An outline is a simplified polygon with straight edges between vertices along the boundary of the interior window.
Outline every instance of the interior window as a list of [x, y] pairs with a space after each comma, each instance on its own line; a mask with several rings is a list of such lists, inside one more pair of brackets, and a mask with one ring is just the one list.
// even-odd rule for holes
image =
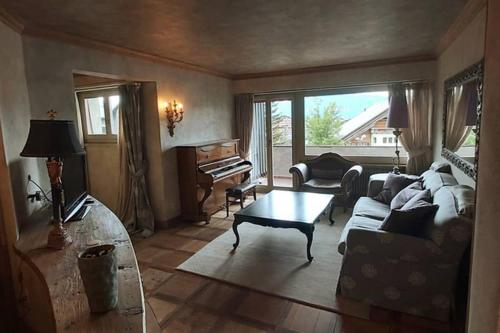
[[119, 129], [119, 107], [120, 97], [117, 89], [104, 89], [102, 90], [86, 91], [78, 92], [77, 95], [79, 103], [81, 120], [82, 120], [84, 138], [86, 142], [117, 142], [117, 137]]

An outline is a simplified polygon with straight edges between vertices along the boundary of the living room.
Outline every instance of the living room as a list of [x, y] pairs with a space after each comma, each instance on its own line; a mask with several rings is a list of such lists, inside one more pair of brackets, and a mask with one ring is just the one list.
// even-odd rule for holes
[[[494, 88], [500, 80], [498, 40], [499, 4], [494, 0], [398, 1], [374, 5], [362, 1], [250, 2], [149, 1], [138, 3], [76, 3], [23, 1], [0, 1], [1, 79], [0, 87], [1, 171], [0, 208], [1, 312], [8, 331], [88, 331], [237, 332], [496, 332], [499, 306], [496, 207], [499, 164], [496, 143], [498, 95]], [[118, 260], [118, 306], [102, 315], [91, 314], [91, 296], [77, 266], [77, 254], [89, 247], [107, 244], [114, 245]], [[406, 192], [429, 191], [428, 204], [434, 207], [424, 231], [386, 231], [380, 226], [392, 213], [392, 201], [403, 189], [402, 185], [387, 198], [374, 199], [399, 173], [415, 175]], [[74, 138], [75, 159], [41, 153], [48, 135], [35, 137], [36, 126], [52, 135], [59, 120]], [[399, 261], [391, 267], [374, 253], [371, 240], [364, 240], [363, 228], [392, 235], [394, 243], [380, 254]], [[49, 220], [67, 219], [65, 209], [75, 202], [88, 207], [80, 221], [50, 225]], [[63, 182], [51, 181], [43, 157], [57, 163]], [[406, 258], [399, 244], [405, 248], [413, 243], [417, 258]], [[429, 269], [438, 251], [442, 272]], [[472, 112], [461, 118], [453, 112], [463, 107]], [[443, 232], [439, 220], [454, 230]], [[470, 99], [461, 98], [472, 84]], [[134, 295], [124, 300], [124, 290]], [[409, 278], [398, 276], [408, 270]]]

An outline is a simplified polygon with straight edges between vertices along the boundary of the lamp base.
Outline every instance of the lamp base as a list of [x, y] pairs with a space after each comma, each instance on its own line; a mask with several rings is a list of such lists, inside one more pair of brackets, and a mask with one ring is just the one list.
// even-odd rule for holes
[[71, 237], [63, 226], [61, 221], [57, 222], [54, 221], [54, 227], [50, 232], [48, 236], [47, 247], [55, 249], [63, 249], [72, 243], [72, 239]]

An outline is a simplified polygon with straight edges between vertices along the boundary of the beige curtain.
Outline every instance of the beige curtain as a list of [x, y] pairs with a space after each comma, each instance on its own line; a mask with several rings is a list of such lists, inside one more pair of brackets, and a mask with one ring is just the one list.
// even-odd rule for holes
[[248, 159], [251, 138], [253, 118], [253, 95], [249, 94], [241, 94], [235, 96], [235, 112], [236, 132], [236, 136], [240, 139], [239, 144], [239, 152], [240, 156], [244, 159]]
[[123, 113], [119, 111], [119, 132], [118, 137], [119, 147], [119, 181], [118, 204], [118, 210], [117, 214], [128, 231], [135, 231], [135, 219], [133, 205], [133, 199], [130, 194], [132, 185], [132, 180], [129, 173], [128, 166], [128, 161], [127, 146], [125, 140], [123, 122]]
[[431, 84], [427, 82], [420, 82], [409, 85], [406, 90], [408, 107], [408, 128], [402, 129], [401, 141], [409, 156], [406, 168], [406, 172], [410, 174], [420, 174], [428, 168], [432, 160], [431, 137], [431, 130], [432, 108], [433, 103], [432, 88]]
[[470, 132], [471, 128], [467, 126], [466, 121], [471, 99], [474, 98], [474, 94], [477, 94], [477, 88], [475, 83], [471, 82], [454, 88], [448, 92], [447, 101], [447, 115], [445, 146], [449, 149], [454, 152], [458, 150], [466, 139]]
[[120, 138], [121, 178], [120, 191], [118, 195], [119, 199], [119, 216], [129, 231], [137, 230], [141, 230], [144, 237], [150, 236], [154, 231], [154, 218], [150, 204], [146, 187], [145, 174], [146, 163], [143, 151], [143, 137], [141, 120], [142, 116], [141, 89], [141, 84], [131, 84], [120, 87], [120, 102], [121, 124]]

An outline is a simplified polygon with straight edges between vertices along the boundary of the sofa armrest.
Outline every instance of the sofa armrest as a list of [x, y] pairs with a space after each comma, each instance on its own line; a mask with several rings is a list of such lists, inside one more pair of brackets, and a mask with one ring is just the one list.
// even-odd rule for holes
[[377, 174], [372, 174], [369, 178], [367, 194], [367, 196], [372, 198], [376, 196], [382, 191], [384, 183], [388, 175], [388, 173], [379, 173]]
[[361, 254], [367, 254], [381, 258], [406, 262], [439, 263], [447, 262], [442, 251], [433, 241], [417, 237], [401, 234], [387, 232], [380, 230], [360, 228], [353, 227], [349, 231], [347, 236], [345, 256], [347, 256], [358, 253]]
[[301, 185], [309, 180], [309, 170], [306, 164], [304, 163], [299, 163], [294, 165], [289, 169], [289, 173], [298, 175], [299, 187], [301, 186]]

